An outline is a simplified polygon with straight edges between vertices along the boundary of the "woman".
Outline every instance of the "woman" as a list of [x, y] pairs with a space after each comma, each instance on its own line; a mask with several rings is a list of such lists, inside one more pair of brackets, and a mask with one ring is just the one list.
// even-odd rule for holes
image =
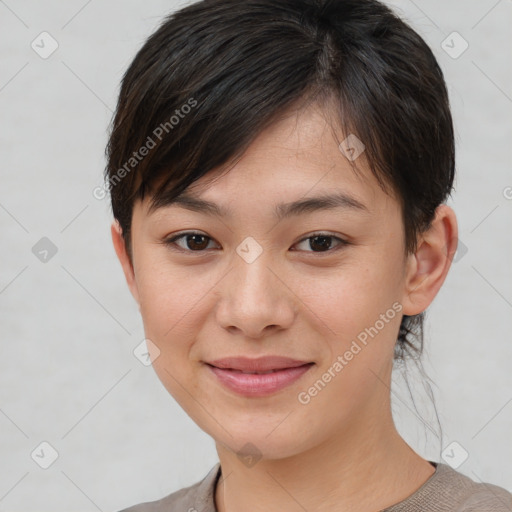
[[497, 486], [475, 482], [446, 464], [422, 459], [397, 432], [391, 414], [390, 387], [393, 362], [421, 353], [423, 314], [444, 282], [458, 243], [455, 212], [445, 204], [453, 185], [455, 164], [452, 120], [443, 75], [432, 53], [421, 37], [380, 2], [372, 0], [203, 0], [172, 14], [141, 48], [123, 79], [108, 149], [107, 179], [115, 220], [112, 226], [113, 242], [130, 289], [140, 308], [151, 362], [165, 387], [197, 424], [215, 440], [219, 462], [201, 482], [156, 501], [125, 509], [133, 512], [175, 510], [203, 512], [333, 510], [381, 511], [512, 510], [512, 494]]

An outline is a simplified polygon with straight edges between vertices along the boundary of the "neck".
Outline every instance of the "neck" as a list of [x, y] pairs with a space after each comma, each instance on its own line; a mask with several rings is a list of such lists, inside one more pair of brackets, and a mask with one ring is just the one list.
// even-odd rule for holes
[[375, 418], [358, 422], [357, 427], [348, 428], [319, 445], [293, 456], [280, 459], [261, 458], [253, 467], [245, 467], [235, 453], [217, 444], [217, 449], [223, 473], [215, 491], [215, 501], [218, 512], [232, 512], [249, 509], [253, 512], [264, 512], [276, 510], [287, 512], [350, 510], [361, 512], [376, 512], [397, 503], [412, 495], [436, 470], [430, 463], [416, 454], [397, 432], [390, 415], [384, 420]]

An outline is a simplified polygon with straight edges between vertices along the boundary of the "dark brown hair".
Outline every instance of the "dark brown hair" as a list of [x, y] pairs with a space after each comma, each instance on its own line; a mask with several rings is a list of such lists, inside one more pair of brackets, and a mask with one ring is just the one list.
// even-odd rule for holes
[[[171, 14], [149, 38], [137, 54], [123, 77], [107, 150], [106, 182], [110, 192], [113, 214], [120, 224], [127, 249], [131, 255], [130, 227], [135, 200], [149, 196], [154, 209], [167, 203], [208, 172], [240, 157], [257, 135], [292, 105], [315, 101], [330, 109], [344, 133], [356, 135], [365, 145], [364, 159], [384, 190], [388, 189], [396, 195], [402, 207], [406, 253], [415, 251], [418, 234], [430, 226], [437, 206], [446, 201], [452, 189], [455, 167], [453, 126], [443, 74], [431, 50], [420, 36], [385, 5], [373, 0], [202, 0]], [[395, 360], [403, 360], [405, 355], [418, 356], [422, 354], [424, 313], [413, 316], [403, 316], [395, 350]]]

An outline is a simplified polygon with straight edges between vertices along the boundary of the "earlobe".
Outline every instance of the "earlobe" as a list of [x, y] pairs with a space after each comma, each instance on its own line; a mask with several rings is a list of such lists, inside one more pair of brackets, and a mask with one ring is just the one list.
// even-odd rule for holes
[[117, 220], [114, 220], [111, 226], [111, 232], [114, 249], [121, 264], [124, 275], [129, 288], [132, 295], [140, 307], [140, 303], [138, 289], [133, 265], [127, 252], [124, 239], [122, 233], [122, 229]]
[[444, 282], [451, 265], [452, 260], [457, 248], [458, 236], [458, 228], [455, 213], [449, 206], [442, 204], [436, 210], [436, 215], [429, 229], [421, 234], [416, 252], [408, 256], [403, 303], [403, 312], [407, 315], [415, 315], [424, 311], [432, 302]]

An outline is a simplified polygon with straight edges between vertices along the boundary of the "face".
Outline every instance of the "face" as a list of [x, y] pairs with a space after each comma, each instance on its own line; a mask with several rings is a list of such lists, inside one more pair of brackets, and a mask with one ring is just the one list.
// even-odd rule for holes
[[[399, 202], [382, 191], [364, 163], [364, 153], [355, 161], [362, 173], [358, 176], [339, 147], [340, 133], [337, 140], [319, 107], [313, 107], [281, 119], [261, 134], [228, 172], [213, 171], [185, 191], [190, 196], [216, 204], [223, 215], [186, 208], [183, 204], [173, 204], [149, 213], [147, 200], [135, 204], [132, 226], [133, 270], [125, 270], [132, 293], [139, 304], [154, 368], [165, 387], [194, 421], [221, 445], [237, 453], [249, 442], [267, 459], [293, 456], [342, 435], [350, 435], [379, 420], [389, 393], [388, 382], [396, 339], [407, 296], [405, 285], [410, 261], [404, 254], [404, 237]], [[229, 357], [259, 358], [263, 356], [283, 356], [308, 364], [297, 370], [283, 370], [279, 377], [233, 376], [233, 370], [214, 371], [210, 363]], [[329, 208], [316, 205], [285, 212], [288, 203], [334, 194], [351, 198]], [[237, 381], [242, 388], [235, 389], [226, 383]]]

